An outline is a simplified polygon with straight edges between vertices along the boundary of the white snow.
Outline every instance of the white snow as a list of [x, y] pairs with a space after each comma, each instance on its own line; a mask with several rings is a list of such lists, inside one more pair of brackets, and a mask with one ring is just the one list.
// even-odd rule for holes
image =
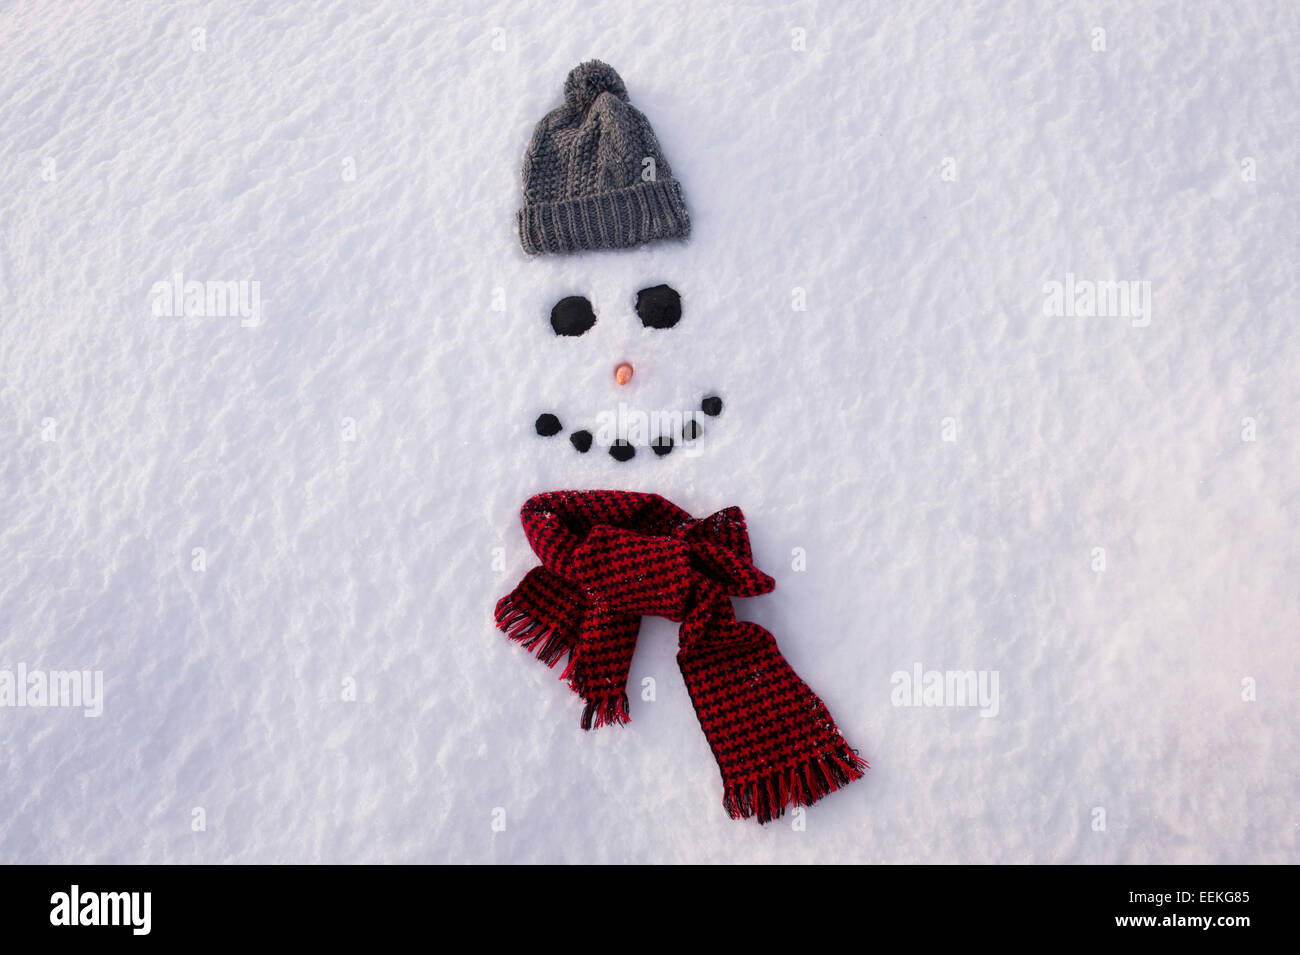
[[[0, 669], [102, 671], [103, 715], [56, 707], [0, 707], [0, 862], [1292, 862], [1297, 853], [1298, 529], [1300, 6], [1286, 1], [1183, 4], [630, 3], [340, 3], [6, 4], [0, 15]], [[491, 626], [492, 605], [532, 565], [517, 508], [538, 490], [604, 486], [658, 491], [697, 515], [739, 504], [776, 593], [737, 606], [767, 628], [874, 768], [792, 825], [729, 821], [717, 772], [674, 663], [675, 626], [648, 620], [633, 664], [631, 725], [582, 733], [576, 696]], [[657, 133], [694, 215], [692, 239], [624, 252], [527, 259], [514, 233], [522, 155], [534, 123], [559, 103], [566, 71], [593, 56], [614, 64]], [[577, 455], [566, 434], [622, 398], [646, 408], [691, 407], [707, 392], [727, 402], [691, 457]], [[262, 318], [154, 316], [151, 290], [177, 273], [201, 282], [258, 282]], [[998, 708], [902, 706], [892, 677], [923, 670], [998, 672]], [[1045, 316], [1046, 284], [1149, 281], [1150, 316]], [[685, 317], [672, 332], [643, 330], [630, 308], [637, 289], [664, 281], [683, 293]], [[600, 319], [587, 337], [557, 340], [546, 316], [564, 293], [591, 297]], [[531, 423], [542, 410], [559, 414], [566, 436], [538, 438]], [[637, 367], [625, 390], [610, 380], [620, 359]]]

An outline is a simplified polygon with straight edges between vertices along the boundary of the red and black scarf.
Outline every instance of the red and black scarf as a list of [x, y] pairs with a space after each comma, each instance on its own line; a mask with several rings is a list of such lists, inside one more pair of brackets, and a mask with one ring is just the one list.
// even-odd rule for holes
[[868, 764], [842, 739], [827, 708], [784, 660], [772, 635], [761, 626], [736, 619], [730, 598], [769, 593], [776, 583], [753, 565], [744, 516], [733, 506], [698, 521], [659, 495], [616, 491], [556, 491], [528, 499], [520, 515], [528, 541], [541, 561], [496, 607], [496, 626], [552, 667], [568, 653], [564, 678], [585, 703], [581, 724], [584, 729], [629, 721], [627, 683], [641, 617], [654, 614], [681, 623], [677, 660], [704, 733], [721, 770], [725, 809], [734, 818], [756, 816], [763, 823], [780, 816], [788, 805], [809, 805], [861, 776]]

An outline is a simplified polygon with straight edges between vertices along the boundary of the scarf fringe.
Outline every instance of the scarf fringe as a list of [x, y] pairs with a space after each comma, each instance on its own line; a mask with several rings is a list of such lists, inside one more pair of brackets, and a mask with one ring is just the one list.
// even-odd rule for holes
[[553, 626], [547, 626], [520, 609], [508, 594], [498, 602], [495, 613], [496, 626], [511, 640], [517, 642], [552, 669], [566, 653], [572, 650], [570, 634]]
[[628, 693], [624, 692], [588, 699], [581, 718], [581, 727], [586, 730], [606, 725], [622, 725], [630, 722]]
[[571, 654], [570, 658], [565, 668], [560, 677], [561, 680], [568, 681], [570, 687], [575, 693], [580, 693], [580, 690], [576, 684], [576, 676], [575, 676], [578, 659], [577, 654]]
[[766, 823], [780, 817], [790, 805], [807, 806], [862, 777], [870, 765], [845, 743], [835, 748], [789, 765], [766, 775], [755, 777], [727, 787], [723, 802], [730, 817], [734, 819], [756, 817], [759, 823]]

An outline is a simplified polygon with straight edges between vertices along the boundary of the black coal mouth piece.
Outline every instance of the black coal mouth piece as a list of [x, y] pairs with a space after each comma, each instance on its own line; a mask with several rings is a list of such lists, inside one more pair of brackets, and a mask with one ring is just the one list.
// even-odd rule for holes
[[[693, 447], [706, 432], [700, 416], [715, 418], [722, 414], [724, 405], [721, 397], [711, 394], [700, 401], [698, 410], [676, 415], [661, 416], [659, 426], [654, 429], [656, 433], [641, 445], [632, 441], [624, 434], [602, 445], [610, 456], [620, 462], [627, 462], [636, 457], [638, 448], [648, 449], [657, 457], [667, 457], [676, 447]], [[533, 426], [540, 437], [555, 437], [565, 430], [557, 414], [547, 412], [538, 416]], [[587, 454], [596, 446], [595, 437], [590, 429], [580, 428], [569, 433], [569, 443], [579, 454]], [[669, 418], [670, 424], [664, 425], [663, 418]], [[671, 419], [680, 418], [679, 422]]]

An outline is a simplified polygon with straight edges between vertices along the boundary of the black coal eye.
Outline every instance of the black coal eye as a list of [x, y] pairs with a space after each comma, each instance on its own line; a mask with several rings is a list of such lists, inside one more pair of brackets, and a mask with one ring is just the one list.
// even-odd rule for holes
[[562, 336], [578, 336], [583, 334], [594, 325], [596, 319], [590, 300], [581, 296], [570, 296], [562, 299], [552, 308], [550, 322], [556, 334]]
[[677, 324], [681, 316], [681, 299], [679, 293], [668, 285], [662, 285], [641, 289], [637, 294], [636, 311], [645, 327], [662, 329], [671, 328]]

